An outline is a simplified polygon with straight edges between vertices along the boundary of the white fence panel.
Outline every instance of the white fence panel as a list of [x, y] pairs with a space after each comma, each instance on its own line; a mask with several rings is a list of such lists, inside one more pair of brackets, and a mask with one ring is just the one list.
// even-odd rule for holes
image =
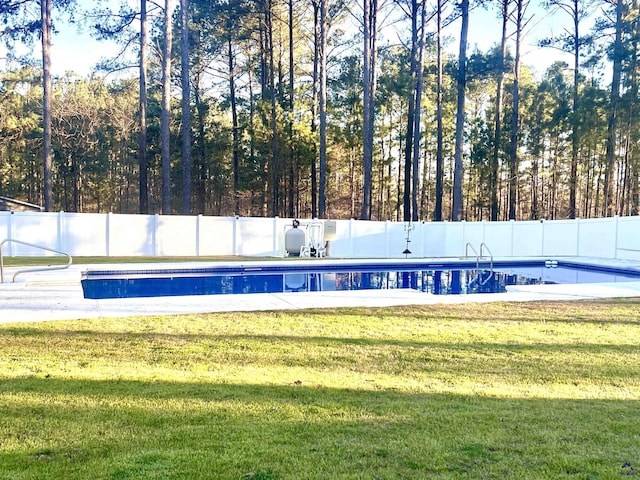
[[[0, 212], [0, 240], [11, 238], [66, 252], [75, 256], [197, 256], [201, 255], [280, 256], [284, 255], [284, 235], [293, 223], [291, 219], [181, 216], [59, 213], [39, 212]], [[329, 244], [329, 256], [336, 258], [403, 258], [406, 247], [412, 252], [407, 258], [430, 257], [459, 257], [464, 255], [467, 242], [480, 254], [480, 244], [484, 242], [495, 257], [518, 256], [586, 256], [640, 260], [640, 216], [577, 220], [506, 222], [411, 222], [412, 229], [407, 233], [407, 222], [375, 222], [355, 220], [336, 220], [336, 237]], [[2, 251], [6, 256], [32, 256], [53, 254], [9, 242]], [[312, 221], [301, 219], [302, 229]]]
[[[426, 243], [425, 242], [425, 236], [424, 232], [426, 228], [427, 223], [423, 221], [413, 223], [415, 229], [411, 232], [410, 239], [411, 240], [409, 250], [413, 251], [410, 257], [416, 257], [420, 258], [425, 256]], [[406, 246], [406, 239], [405, 244]]]
[[446, 255], [445, 245], [446, 233], [446, 228], [447, 224], [443, 222], [430, 222], [424, 224], [422, 230], [422, 240], [423, 248], [422, 252], [424, 257], [441, 257]]
[[197, 216], [158, 216], [156, 236], [156, 255], [161, 256], [197, 256]]
[[524, 222], [512, 222], [513, 233], [512, 240], [513, 244], [512, 253], [513, 256], [539, 256], [543, 255], [542, 249], [543, 229], [542, 227], [543, 223], [539, 221], [528, 221]]
[[[278, 249], [279, 244], [274, 235], [274, 226], [278, 223], [271, 218], [238, 218], [236, 225], [236, 254], [243, 256], [264, 256], [281, 255], [281, 250]], [[278, 230], [278, 234], [285, 229], [283, 224]]]
[[543, 238], [542, 255], [551, 256], [576, 256], [578, 253], [578, 242], [579, 220], [561, 220], [559, 221], [542, 221], [541, 225], [543, 228]]
[[341, 258], [347, 258], [351, 255], [353, 250], [352, 239], [350, 236], [351, 226], [352, 221], [348, 220], [336, 220], [336, 234], [335, 239], [329, 242], [329, 250], [328, 255], [332, 257]]
[[[11, 223], [13, 212], [1, 211], [0, 214], [0, 242], [6, 239], [11, 238]], [[6, 248], [8, 249], [8, 245]]]
[[354, 240], [352, 247], [351, 257], [355, 258], [382, 257], [387, 247], [385, 243], [387, 239], [384, 222], [373, 222], [357, 220], [351, 220], [351, 235]]
[[137, 215], [115, 214], [108, 214], [108, 256], [156, 256], [156, 252], [155, 245], [158, 216], [152, 215]]
[[591, 219], [580, 220], [578, 246], [579, 244], [578, 255], [583, 256], [611, 258], [616, 258], [616, 217], [610, 217], [611, 218]]
[[[11, 222], [11, 238], [15, 240], [26, 242], [51, 249], [60, 250], [59, 219], [59, 214], [54, 212], [16, 212], [12, 215]], [[20, 256], [51, 256], [56, 254], [13, 243], [8, 247], [9, 255]]]
[[617, 220], [617, 248], [616, 257], [621, 259], [640, 260], [640, 217], [636, 216], [631, 217], [619, 217]]
[[234, 255], [234, 225], [236, 221], [236, 217], [217, 217], [199, 216], [198, 254], [203, 256], [230, 255]]
[[[465, 253], [471, 256], [475, 256], [476, 252], [479, 256], [481, 245], [484, 241], [484, 222], [463, 222], [464, 234]], [[466, 247], [468, 243], [470, 246]]]
[[[419, 231], [420, 227], [420, 223], [416, 222], [384, 222], [386, 238], [383, 242], [378, 244], [376, 250], [376, 256], [385, 256], [388, 258], [408, 258], [419, 257], [421, 253], [421, 244]], [[404, 250], [412, 252], [405, 255]], [[407, 233], [409, 239], [407, 243]]]
[[446, 223], [446, 227], [444, 242], [444, 256], [451, 257], [460, 257], [464, 256], [465, 250], [465, 243], [464, 236], [465, 222], [450, 222]]
[[60, 213], [60, 233], [61, 231], [59, 250], [73, 256], [107, 256], [107, 214], [100, 214]]
[[463, 257], [465, 253], [465, 245], [464, 234], [465, 226], [463, 222], [446, 222], [445, 241], [444, 249], [445, 253], [445, 256], [452, 257]]
[[494, 257], [498, 257], [511, 256], [513, 251], [513, 222], [489, 222], [485, 224], [484, 241], [490, 250]]

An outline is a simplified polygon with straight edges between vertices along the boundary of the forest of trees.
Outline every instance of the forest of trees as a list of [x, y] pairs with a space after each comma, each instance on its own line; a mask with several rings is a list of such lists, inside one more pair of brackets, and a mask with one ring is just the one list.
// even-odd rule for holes
[[[640, 203], [640, 137], [638, 47], [640, 3], [636, 0], [552, 0], [535, 6], [526, 0], [459, 1], [429, 0], [170, 0], [96, 3], [91, 11], [81, 11], [75, 0], [0, 0], [0, 36], [12, 53], [18, 44], [31, 46], [43, 56], [8, 56], [0, 73], [0, 195], [44, 205], [50, 211], [348, 218], [407, 221], [541, 219], [581, 218], [637, 214]], [[71, 15], [97, 38], [121, 45], [121, 55], [101, 61], [92, 75], [52, 75], [49, 51], [56, 26]], [[556, 62], [538, 76], [523, 60], [522, 47], [535, 22], [534, 8], [564, 19], [565, 28], [558, 37], [544, 39], [539, 48], [564, 51], [572, 62]], [[492, 13], [502, 40], [486, 51], [468, 47], [468, 27], [483, 9]]]

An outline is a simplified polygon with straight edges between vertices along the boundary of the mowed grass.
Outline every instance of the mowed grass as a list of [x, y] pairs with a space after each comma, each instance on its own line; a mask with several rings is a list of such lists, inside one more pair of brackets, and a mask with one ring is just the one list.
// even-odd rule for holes
[[0, 325], [0, 479], [595, 479], [615, 479], [640, 471], [640, 299], [562, 303], [515, 303], [194, 315]]
[[[247, 261], [275, 260], [282, 261], [299, 261], [300, 257], [287, 257], [283, 258], [269, 256], [262, 257], [254, 256], [154, 256], [76, 256], [72, 257], [72, 264], [112, 264], [161, 263], [194, 262]], [[68, 261], [68, 257], [57, 255], [44, 257], [37, 256], [25, 257], [3, 257], [3, 264], [8, 267], [23, 266], [28, 267], [35, 266], [51, 266], [66, 265]]]

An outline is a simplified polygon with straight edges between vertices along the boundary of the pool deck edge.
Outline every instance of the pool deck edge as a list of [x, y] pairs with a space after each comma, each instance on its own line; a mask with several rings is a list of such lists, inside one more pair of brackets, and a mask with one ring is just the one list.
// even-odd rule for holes
[[[246, 311], [299, 310], [315, 308], [380, 307], [403, 305], [416, 305], [493, 302], [498, 301], [515, 301], [520, 302], [577, 300], [619, 297], [640, 297], [640, 282], [628, 282], [612, 284], [550, 285], [532, 285], [509, 287], [507, 292], [441, 296], [409, 290], [373, 290], [351, 291], [263, 293], [238, 295], [213, 295], [93, 300], [84, 298], [80, 284], [81, 273], [89, 268], [121, 268], [123, 265], [73, 265], [69, 270], [36, 273], [24, 276], [16, 283], [0, 284], [0, 323], [12, 323], [40, 321], [122, 317], [144, 315], [165, 315]], [[607, 265], [640, 272], [640, 262], [634, 261], [576, 257], [554, 257], [553, 259], [575, 262], [590, 266]], [[150, 264], [127, 265], [134, 269], [143, 267], [160, 268], [166, 264]], [[534, 257], [508, 257], [513, 262]], [[15, 269], [6, 268], [5, 279], [10, 277]], [[350, 259], [333, 261], [354, 262]], [[230, 262], [243, 265], [249, 262]], [[186, 262], [190, 266], [200, 262]], [[313, 264], [316, 260], [303, 261]], [[172, 263], [171, 268], [180, 266]]]

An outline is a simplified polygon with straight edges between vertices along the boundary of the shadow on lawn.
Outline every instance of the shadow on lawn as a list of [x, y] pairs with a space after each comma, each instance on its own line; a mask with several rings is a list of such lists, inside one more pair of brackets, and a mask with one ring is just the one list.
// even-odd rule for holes
[[614, 478], [625, 463], [632, 464], [637, 460], [637, 445], [640, 416], [640, 401], [526, 399], [323, 388], [302, 383], [286, 386], [173, 382], [91, 381], [48, 378], [22, 378], [0, 382], [0, 405], [4, 412], [0, 472], [21, 471], [36, 475], [11, 478], [44, 478], [40, 473], [69, 474], [89, 463], [112, 474], [97, 478], [238, 478], [257, 470], [277, 472], [277, 478]]
[[10, 342], [12, 338], [23, 339], [30, 337], [50, 339], [51, 342], [64, 341], [79, 341], [113, 343], [122, 343], [143, 341], [181, 345], [188, 343], [213, 344], [219, 343], [238, 344], [242, 350], [246, 350], [249, 344], [258, 345], [262, 343], [316, 345], [322, 347], [358, 346], [367, 347], [394, 347], [420, 349], [491, 350], [528, 351], [533, 348], [546, 352], [562, 352], [595, 353], [606, 351], [617, 354], [637, 353], [639, 345], [632, 343], [617, 344], [607, 343], [560, 343], [551, 335], [548, 343], [521, 342], [509, 340], [504, 342], [490, 342], [461, 335], [460, 342], [419, 341], [399, 340], [391, 337], [381, 338], [374, 336], [353, 337], [329, 336], [266, 334], [235, 334], [136, 332], [118, 332], [82, 330], [45, 330], [18, 326], [11, 328], [0, 328], [0, 339]]
[[[33, 327], [0, 329], [0, 343], [7, 345], [3, 356], [19, 359], [42, 348], [54, 353], [50, 361], [40, 363], [33, 372], [47, 372], [55, 376], [61, 367], [58, 362], [69, 364], [81, 372], [85, 367], [101, 363], [101, 355], [117, 369], [120, 362], [128, 363], [133, 359], [146, 366], [163, 366], [172, 370], [185, 369], [185, 376], [194, 369], [214, 371], [237, 366], [278, 366], [308, 369], [310, 377], [318, 377], [318, 372], [330, 369], [345, 370], [374, 377], [379, 374], [395, 375], [423, 382], [432, 378], [438, 382], [475, 376], [478, 382], [517, 383], [521, 390], [528, 380], [538, 384], [552, 383], [574, 385], [578, 391], [583, 383], [623, 389], [626, 384], [637, 386], [640, 372], [634, 365], [639, 356], [638, 344], [582, 343], [518, 343], [508, 337], [502, 342], [475, 341], [472, 337], [463, 336], [460, 342], [424, 341], [405, 341], [392, 338], [363, 338], [319, 336], [228, 334], [129, 332], [120, 333], [85, 330], [46, 330]], [[56, 354], [57, 349], [66, 352], [63, 359]], [[549, 342], [558, 342], [552, 333]]]
[[392, 307], [366, 307], [314, 309], [305, 311], [304, 315], [309, 318], [322, 318], [329, 315], [346, 317], [367, 315], [377, 317], [382, 321], [393, 319], [404, 319], [410, 321], [422, 320], [427, 321], [433, 318], [453, 321], [484, 320], [519, 323], [536, 323], [543, 322], [548, 324], [574, 322], [588, 324], [619, 324], [640, 325], [640, 317], [637, 312], [640, 307], [640, 297], [635, 298], [611, 298], [570, 301], [522, 302], [501, 302], [396, 306]]

